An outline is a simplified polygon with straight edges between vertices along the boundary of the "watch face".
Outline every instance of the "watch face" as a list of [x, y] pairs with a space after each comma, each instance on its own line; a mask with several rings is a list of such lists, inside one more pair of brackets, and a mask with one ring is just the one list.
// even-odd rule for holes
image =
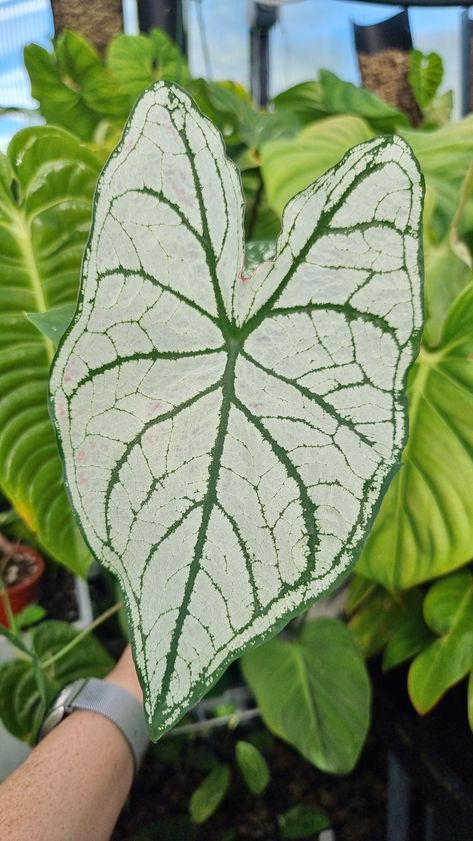
[[65, 706], [63, 704], [54, 707], [48, 715], [43, 724], [41, 731], [40, 738], [42, 738], [47, 735], [57, 726], [64, 717], [65, 713]]
[[53, 730], [71, 710], [70, 705], [80, 690], [88, 680], [86, 679], [79, 679], [63, 688], [55, 700], [52, 707], [47, 713], [40, 731], [39, 740], [43, 738]]

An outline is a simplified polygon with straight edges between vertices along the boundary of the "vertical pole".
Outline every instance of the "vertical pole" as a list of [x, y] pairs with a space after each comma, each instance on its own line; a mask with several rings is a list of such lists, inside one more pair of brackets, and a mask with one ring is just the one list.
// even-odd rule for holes
[[471, 57], [472, 59], [471, 40], [472, 30], [468, 9], [464, 8], [461, 14], [461, 112], [463, 116], [469, 113], [472, 108], [471, 86], [472, 76]]
[[411, 785], [410, 778], [397, 758], [393, 753], [389, 752], [387, 758], [387, 818], [386, 837], [387, 841], [409, 841], [409, 813]]
[[182, 4], [182, 0], [137, 0], [139, 28], [141, 32], [147, 32], [152, 28], [156, 27], [162, 29], [180, 48], [183, 53], [186, 54], [186, 40]]
[[276, 22], [279, 15], [278, 6], [268, 5], [263, 2], [255, 2], [252, 11], [250, 34], [250, 80], [251, 92], [256, 105], [263, 108], [267, 106], [269, 98], [269, 80], [270, 76], [269, 61], [269, 31]]

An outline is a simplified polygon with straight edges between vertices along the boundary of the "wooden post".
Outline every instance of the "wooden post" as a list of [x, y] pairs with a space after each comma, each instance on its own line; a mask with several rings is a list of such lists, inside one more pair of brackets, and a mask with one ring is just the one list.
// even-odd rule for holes
[[363, 85], [389, 104], [404, 112], [415, 127], [421, 123], [421, 113], [412, 93], [407, 77], [409, 66], [409, 53], [413, 46], [409, 23], [408, 12], [404, 11], [378, 24], [367, 26], [354, 25], [355, 42]]
[[110, 40], [119, 33], [123, 31], [123, 21], [122, 0], [93, 0], [87, 3], [83, 3], [78, 0], [51, 0], [54, 21], [55, 35], [59, 36], [64, 29], [77, 31], [91, 42], [102, 55]]

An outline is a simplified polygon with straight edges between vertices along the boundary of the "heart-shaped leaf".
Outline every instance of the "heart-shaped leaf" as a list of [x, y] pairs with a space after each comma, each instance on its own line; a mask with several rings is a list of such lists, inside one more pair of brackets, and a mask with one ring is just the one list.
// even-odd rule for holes
[[464, 570], [446, 577], [434, 583], [425, 597], [424, 606], [424, 617], [431, 630], [440, 635], [414, 659], [409, 670], [408, 687], [412, 702], [419, 712], [426, 713], [435, 705], [449, 688], [467, 676], [473, 668], [473, 577], [470, 571]]
[[246, 652], [241, 661], [244, 675], [258, 703], [264, 721], [271, 732], [293, 745], [307, 760], [322, 770], [331, 773], [348, 773], [353, 769], [362, 748], [369, 724], [370, 714], [370, 684], [363, 657], [347, 627], [339, 620], [325, 617], [305, 622], [297, 640], [275, 639], [254, 651]]
[[145, 690], [146, 709], [154, 738], [174, 723], [198, 699], [241, 651], [273, 634], [293, 616], [338, 582], [357, 556], [377, 504], [397, 464], [405, 436], [404, 380], [414, 353], [421, 317], [418, 239], [422, 190], [419, 170], [404, 140], [382, 137], [353, 149], [340, 164], [288, 204], [274, 262], [268, 259], [249, 277], [243, 273], [243, 198], [237, 170], [226, 157], [221, 136], [180, 89], [160, 82], [137, 103], [121, 142], [99, 180], [92, 234], [84, 262], [79, 313], [60, 344], [51, 375], [51, 404], [61, 444], [71, 499], [93, 553], [119, 577], [128, 605], [135, 657]]

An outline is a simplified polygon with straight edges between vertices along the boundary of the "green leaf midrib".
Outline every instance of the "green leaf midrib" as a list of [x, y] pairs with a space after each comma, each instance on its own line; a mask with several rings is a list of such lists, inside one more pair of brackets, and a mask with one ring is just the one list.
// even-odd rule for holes
[[208, 473], [207, 490], [202, 505], [202, 517], [194, 549], [190, 570], [175, 626], [173, 630], [173, 645], [167, 661], [162, 681], [162, 691], [164, 695], [168, 693], [177, 656], [179, 638], [185, 621], [196, 578], [201, 567], [200, 561], [205, 543], [211, 515], [217, 500], [216, 490], [221, 466], [221, 461], [228, 425], [231, 405], [234, 399], [234, 389], [235, 369], [238, 353], [238, 347], [234, 344], [230, 349], [223, 378], [221, 413]]

